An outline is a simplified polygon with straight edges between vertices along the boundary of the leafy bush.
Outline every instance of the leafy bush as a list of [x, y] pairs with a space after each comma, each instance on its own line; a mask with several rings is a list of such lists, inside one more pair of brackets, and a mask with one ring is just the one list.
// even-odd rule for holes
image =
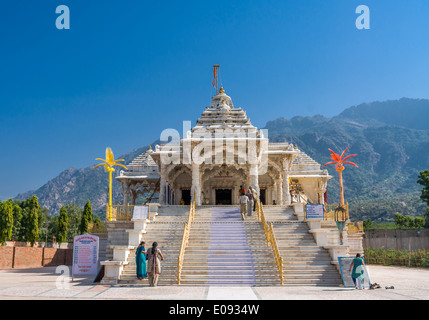
[[394, 265], [402, 266], [419, 267], [429, 268], [429, 250], [419, 250], [411, 252], [407, 250], [399, 251], [401, 250], [379, 248], [375, 249], [371, 248], [372, 249], [365, 249], [364, 251], [365, 261], [369, 264], [378, 264], [387, 266]]

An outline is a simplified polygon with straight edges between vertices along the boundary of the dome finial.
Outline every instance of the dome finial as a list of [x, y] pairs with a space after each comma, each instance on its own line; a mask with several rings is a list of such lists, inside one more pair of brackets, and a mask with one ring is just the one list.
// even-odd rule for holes
[[222, 93], [220, 94], [225, 93], [225, 91], [222, 84], [221, 83], [221, 88], [219, 89], [219, 93]]

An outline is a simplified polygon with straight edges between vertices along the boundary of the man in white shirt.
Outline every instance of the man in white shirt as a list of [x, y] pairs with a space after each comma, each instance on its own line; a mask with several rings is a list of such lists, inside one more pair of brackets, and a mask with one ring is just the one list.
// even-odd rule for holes
[[244, 216], [245, 215], [249, 200], [249, 199], [245, 193], [243, 191], [240, 198], [240, 207], [242, 216]]

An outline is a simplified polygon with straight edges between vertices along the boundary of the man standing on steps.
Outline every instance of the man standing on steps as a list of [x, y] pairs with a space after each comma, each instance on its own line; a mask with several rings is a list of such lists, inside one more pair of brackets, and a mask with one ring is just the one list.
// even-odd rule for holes
[[247, 208], [248, 216], [252, 216], [254, 204], [254, 195], [251, 186], [249, 186], [249, 191], [248, 189], [247, 195], [248, 199], [249, 199]]
[[253, 197], [253, 205], [252, 210], [255, 211], [257, 196], [257, 192], [256, 190], [251, 187], [253, 186], [249, 186], [249, 190], [251, 193]]
[[244, 216], [246, 213], [247, 208], [249, 200], [249, 199], [245, 193], [244, 191], [241, 192], [240, 201], [240, 208], [241, 214], [244, 218]]

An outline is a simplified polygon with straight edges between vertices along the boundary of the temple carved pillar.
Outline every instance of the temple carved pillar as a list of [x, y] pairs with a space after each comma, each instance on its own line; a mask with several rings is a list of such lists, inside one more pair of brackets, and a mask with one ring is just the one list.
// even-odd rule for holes
[[135, 204], [135, 200], [136, 202], [137, 195], [135, 191], [131, 190], [130, 195], [131, 201], [131, 205], [134, 206]]
[[161, 168], [160, 187], [159, 201], [160, 205], [165, 205], [166, 203], [166, 185], [167, 179], [165, 171], [166, 167], [165, 168], [164, 164], [161, 164]]
[[327, 181], [325, 180], [320, 180], [318, 183], [318, 203], [320, 204], [324, 204], [325, 202], [324, 196], [327, 186]]
[[201, 193], [200, 174], [200, 167], [198, 164], [194, 163], [192, 165], [192, 180], [191, 197], [191, 201], [193, 201], [194, 200], [194, 196], [195, 194], [195, 202], [197, 206], [201, 205]]
[[126, 205], [128, 204], [129, 185], [129, 183], [127, 182], [122, 182], [121, 184], [122, 190], [124, 197], [123, 204]]
[[289, 176], [287, 173], [283, 173], [283, 197], [284, 205], [290, 205], [291, 203], [291, 199], [289, 181]]
[[292, 164], [292, 159], [291, 157], [287, 157], [283, 159], [282, 167], [283, 166], [282, 178], [283, 186], [283, 205], [290, 205], [291, 203], [291, 199], [289, 181], [289, 174]]
[[281, 179], [277, 179], [276, 182], [276, 203], [277, 205], [281, 205], [283, 204], [283, 200], [282, 181]]
[[255, 189], [257, 192], [259, 198], [260, 193], [259, 186], [259, 181], [258, 166], [257, 164], [255, 165], [252, 164], [250, 167], [250, 173], [249, 171], [250, 177], [250, 184], [254, 190]]

